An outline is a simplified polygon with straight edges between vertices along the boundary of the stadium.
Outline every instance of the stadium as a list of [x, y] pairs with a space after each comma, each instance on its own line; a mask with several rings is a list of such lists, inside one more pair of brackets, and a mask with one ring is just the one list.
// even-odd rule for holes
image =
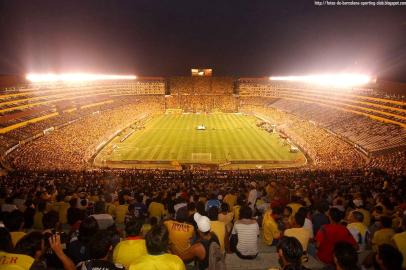
[[328, 1], [232, 2], [152, 1], [16, 1], [0, 1], [0, 270], [145, 270], [406, 270], [406, 95], [404, 13], [400, 6], [389, 6], [390, 0], [369, 8], [375, 1], [345, 2]]
[[332, 80], [325, 85], [305, 81], [279, 80], [271, 78], [241, 78], [206, 76], [192, 76], [161, 78], [150, 77], [116, 80], [84, 81], [66, 80], [48, 81], [32, 79], [23, 87], [4, 91], [1, 97], [2, 129], [1, 127], [3, 162], [4, 167], [43, 171], [56, 169], [77, 171], [96, 169], [132, 168], [137, 169], [160, 169], [178, 171], [184, 169], [233, 170], [303, 168], [339, 169], [345, 164], [350, 164], [357, 169], [369, 164], [381, 169], [390, 168], [401, 171], [405, 168], [382, 163], [387, 158], [397, 154], [402, 158], [406, 142], [404, 101], [398, 101], [396, 91], [405, 85], [372, 81], [356, 86], [334, 85]]

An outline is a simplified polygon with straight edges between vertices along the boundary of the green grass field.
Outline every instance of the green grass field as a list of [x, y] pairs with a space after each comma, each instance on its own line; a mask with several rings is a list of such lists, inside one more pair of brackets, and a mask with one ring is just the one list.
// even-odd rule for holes
[[[256, 126], [257, 118], [240, 114], [219, 114], [167, 114], [157, 116], [148, 121], [142, 129], [134, 132], [122, 142], [119, 141], [128, 133], [117, 136], [99, 153], [95, 160], [98, 164], [109, 162], [114, 163], [116, 167], [120, 167], [119, 162], [126, 163], [125, 167], [132, 163], [144, 163], [162, 161], [185, 163], [215, 163], [222, 164], [229, 163], [228, 168], [239, 168], [246, 163], [250, 163], [241, 168], [259, 167], [290, 167], [302, 165], [307, 161], [301, 152], [293, 153], [289, 151], [290, 145], [286, 145], [277, 133], [269, 133]], [[196, 127], [202, 123], [207, 130], [197, 130]]]

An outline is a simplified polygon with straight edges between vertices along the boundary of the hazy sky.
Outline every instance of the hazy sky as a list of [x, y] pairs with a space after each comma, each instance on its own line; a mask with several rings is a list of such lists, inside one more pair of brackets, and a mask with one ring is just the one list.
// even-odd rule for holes
[[52, 71], [56, 72], [79, 71], [113, 73], [126, 73], [155, 76], [186, 75], [191, 67], [213, 67], [215, 75], [254, 76], [301, 74], [321, 72], [356, 71], [375, 74], [384, 78], [406, 81], [406, 7], [316, 7], [313, 0], [270, 0], [258, 1], [252, 0], [238, 1], [216, 0], [197, 1], [159, 0], [113, 0], [109, 1], [97, 0], [51, 0], [47, 1], [27, 0], [0, 0], [0, 74]]

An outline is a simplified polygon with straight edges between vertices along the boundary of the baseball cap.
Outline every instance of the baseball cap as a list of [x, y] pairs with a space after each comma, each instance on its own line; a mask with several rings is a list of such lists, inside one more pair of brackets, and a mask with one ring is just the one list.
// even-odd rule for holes
[[207, 216], [203, 216], [196, 212], [194, 215], [194, 219], [197, 224], [198, 228], [201, 232], [206, 232], [210, 231], [211, 226], [210, 225], [210, 220]]

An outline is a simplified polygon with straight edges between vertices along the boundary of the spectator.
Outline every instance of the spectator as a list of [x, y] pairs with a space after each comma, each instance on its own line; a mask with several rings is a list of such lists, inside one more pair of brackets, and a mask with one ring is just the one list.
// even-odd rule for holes
[[333, 254], [335, 266], [336, 266], [336, 270], [359, 270], [358, 263], [358, 256], [357, 252], [354, 247], [350, 244], [346, 242], [337, 242], [334, 248]]
[[225, 247], [228, 246], [228, 239], [226, 231], [226, 224], [223, 222], [218, 220], [218, 208], [214, 206], [213, 206], [209, 208], [208, 212], [208, 216], [210, 220], [211, 232], [215, 233], [219, 241], [221, 249], [222, 252], [225, 253]]
[[246, 203], [245, 198], [243, 194], [240, 194], [240, 196], [238, 196], [236, 206], [235, 204], [233, 208], [234, 222], [235, 222], [239, 220], [239, 216], [241, 207], [245, 205]]
[[236, 205], [237, 201], [237, 195], [236, 195], [234, 190], [232, 189], [231, 188], [224, 197], [223, 200], [223, 202], [227, 204], [229, 209], [233, 209], [234, 205]]
[[[59, 226], [59, 216], [58, 212], [52, 210], [44, 214], [42, 224], [43, 222], [44, 229], [42, 233], [47, 240], [58, 233], [62, 247], [62, 249], [66, 249], [66, 244], [68, 241], [67, 235], [63, 232], [58, 232]], [[44, 251], [44, 255], [43, 255], [47, 262], [47, 267], [52, 268], [60, 269], [62, 267], [62, 263], [58, 257], [51, 248], [47, 245], [45, 245], [46, 247]]]
[[181, 259], [178, 256], [167, 253], [168, 251], [169, 239], [169, 235], [168, 231], [164, 225], [156, 225], [147, 233], [146, 238], [146, 244], [148, 255], [141, 257], [138, 261], [131, 264], [129, 270], [142, 270], [146, 269], [157, 270], [186, 270], [185, 266]]
[[316, 242], [317, 254], [318, 259], [324, 263], [330, 265], [334, 265], [333, 254], [333, 250], [336, 243], [341, 241], [349, 243], [355, 247], [357, 246], [356, 242], [347, 228], [339, 223], [342, 217], [342, 213], [336, 208], [331, 208], [329, 211], [329, 216], [330, 224], [326, 224], [321, 227], [317, 234], [315, 238]]
[[359, 251], [364, 251], [369, 243], [370, 239], [370, 234], [368, 229], [363, 222], [364, 220], [363, 214], [359, 211], [355, 210], [350, 213], [347, 228], [350, 232], [359, 246]]
[[252, 181], [251, 183], [250, 181], [250, 190], [249, 192], [247, 202], [248, 200], [248, 205], [254, 213], [255, 209], [256, 201], [258, 197], [258, 193], [256, 188], [257, 186], [256, 182]]
[[46, 202], [44, 201], [39, 201], [37, 205], [36, 210], [34, 216], [34, 221], [33, 228], [37, 230], [41, 230], [43, 229], [43, 225], [42, 223], [43, 217], [46, 211]]
[[205, 209], [207, 213], [208, 211], [211, 207], [217, 207], [219, 209], [221, 207], [221, 203], [217, 198], [216, 194], [215, 193], [211, 193], [210, 196], [209, 200], [206, 203]]
[[295, 217], [293, 216], [298, 212], [300, 208], [304, 207], [304, 206], [301, 202], [300, 196], [294, 195], [291, 200], [293, 201], [287, 205], [287, 206], [291, 208], [292, 212], [291, 213], [291, 217]]
[[232, 212], [230, 212], [229, 204], [223, 202], [221, 205], [221, 211], [218, 216], [218, 220], [223, 222], [226, 224], [226, 228], [227, 234], [230, 234], [233, 226], [233, 220], [234, 216]]
[[58, 212], [59, 214], [59, 220], [60, 224], [66, 224], [67, 222], [67, 213], [69, 206], [69, 205], [65, 200], [65, 195], [63, 194], [58, 194], [56, 197], [56, 202], [53, 203], [52, 208], [54, 210]]
[[128, 208], [129, 206], [126, 200], [125, 199], [123, 194], [120, 194], [118, 201], [119, 203], [116, 207], [115, 209], [116, 221], [117, 224], [124, 224], [125, 222], [125, 217], [128, 213]]
[[300, 243], [296, 238], [284, 236], [280, 240], [278, 244], [276, 249], [278, 254], [280, 265], [281, 263], [282, 270], [304, 270], [306, 269], [302, 264], [303, 249]]
[[280, 207], [273, 207], [272, 210], [267, 210], [264, 215], [262, 225], [264, 242], [268, 245], [276, 245], [278, 241], [282, 234], [282, 232], [279, 227], [278, 225], [278, 221], [280, 220], [282, 215], [282, 211]]
[[256, 220], [252, 219], [252, 211], [250, 207], [246, 206], [242, 206], [240, 210], [240, 218], [234, 225], [232, 232], [232, 234], [236, 235], [238, 240], [236, 247], [236, 254], [242, 259], [255, 259], [258, 254], [258, 244], [259, 228], [258, 224]]
[[285, 206], [283, 212], [283, 217], [284, 229], [292, 227], [291, 226], [292, 221], [293, 223], [293, 211], [291, 207], [289, 206]]
[[317, 235], [318, 230], [324, 225], [329, 223], [329, 219], [327, 214], [326, 214], [329, 209], [329, 207], [328, 202], [324, 201], [322, 201], [316, 204], [316, 212], [312, 215], [313, 229], [314, 235]]
[[159, 221], [164, 217], [165, 213], [165, 208], [161, 201], [161, 195], [159, 195], [155, 197], [149, 205], [148, 209], [149, 217], [155, 217]]
[[9, 230], [11, 237], [13, 245], [14, 246], [16, 246], [17, 242], [26, 235], [24, 231], [23, 232], [24, 224], [24, 216], [22, 212], [18, 210], [14, 210], [11, 212], [6, 213], [5, 217], [4, 218], [4, 223], [5, 227]]
[[1, 212], [5, 213], [7, 212], [11, 212], [15, 210], [18, 210], [17, 206], [14, 204], [13, 199], [12, 197], [7, 197], [4, 202], [1, 206]]
[[69, 202], [70, 206], [67, 211], [67, 221], [71, 228], [71, 231], [74, 231], [79, 229], [80, 224], [85, 217], [86, 212], [82, 210], [77, 207], [78, 201], [78, 199], [76, 198], [72, 198]]
[[[10, 266], [15, 263], [22, 269], [34, 269], [39, 270], [46, 269], [46, 262], [42, 260], [43, 250], [44, 244], [43, 235], [39, 232], [31, 232], [23, 237], [16, 245], [14, 254], [5, 254], [5, 258], [9, 257], [10, 259], [2, 260], [3, 264], [9, 265]], [[65, 270], [76, 270], [75, 266], [71, 260], [66, 256], [62, 249], [59, 235], [55, 235], [48, 239], [50, 246], [54, 252], [58, 257], [62, 263]]]
[[52, 234], [56, 233], [57, 230], [58, 232], [59, 224], [59, 216], [58, 212], [52, 210], [52, 211], [47, 212], [43, 217], [42, 219], [43, 227], [44, 230], [43, 233], [48, 232]]
[[380, 219], [380, 225], [378, 229], [374, 234], [372, 240], [372, 245], [374, 252], [378, 251], [378, 247], [381, 245], [386, 244], [391, 244], [392, 237], [396, 234], [392, 227], [392, 219], [389, 217], [385, 216], [381, 216]]
[[24, 205], [25, 205], [24, 207], [25, 209], [23, 215], [24, 213], [24, 229], [27, 230], [31, 230], [34, 224], [35, 207], [33, 203], [32, 199], [26, 199]]
[[284, 231], [284, 235], [290, 237], [295, 237], [301, 244], [305, 255], [307, 252], [307, 248], [310, 237], [310, 231], [307, 229], [303, 227], [305, 221], [305, 217], [303, 213], [301, 212], [297, 212], [294, 216], [294, 221], [292, 225], [292, 228], [287, 229]]
[[303, 227], [304, 228], [308, 230], [310, 234], [310, 239], [313, 239], [314, 237], [313, 228], [313, 224], [311, 220], [310, 211], [307, 207], [300, 207], [298, 211], [299, 213], [305, 216], [305, 221]]
[[168, 230], [169, 234], [169, 246], [171, 251], [175, 254], [179, 255], [186, 251], [191, 245], [192, 239], [194, 235], [194, 229], [193, 225], [187, 223], [188, 217], [188, 211], [187, 207], [183, 207], [178, 210], [176, 216], [176, 220], [170, 220], [164, 221], [164, 224]]
[[8, 231], [5, 227], [0, 227], [0, 252], [12, 252], [13, 248], [13, 246], [10, 233]]
[[92, 217], [88, 217], [81, 223], [79, 229], [79, 233], [77, 237], [73, 237], [68, 245], [68, 252], [69, 256], [76, 264], [82, 261], [90, 260], [89, 248], [88, 250], [88, 244], [92, 237], [98, 232], [99, 228], [96, 219]]
[[137, 218], [143, 218], [147, 217], [147, 208], [145, 204], [143, 202], [143, 196], [139, 194], [140, 195], [135, 196], [134, 211], [134, 216]]
[[402, 255], [397, 249], [392, 246], [387, 244], [383, 244], [378, 247], [378, 252], [376, 256], [376, 262], [380, 270], [401, 270], [402, 268]]
[[99, 269], [108, 270], [115, 270], [124, 269], [123, 265], [111, 263], [108, 258], [111, 251], [113, 247], [113, 240], [112, 233], [107, 230], [99, 230], [92, 238], [88, 243], [89, 253], [90, 259], [79, 263], [77, 268], [81, 270], [101, 270]]
[[403, 232], [398, 233], [393, 236], [393, 243], [402, 254], [403, 258], [403, 263], [402, 268], [406, 269], [406, 215], [404, 215], [402, 221], [402, 228]]
[[194, 219], [197, 225], [198, 231], [199, 240], [181, 255], [182, 259], [187, 262], [195, 259], [197, 260], [198, 268], [200, 270], [204, 270], [209, 268], [218, 269], [212, 264], [217, 263], [224, 264], [224, 258], [223, 254], [220, 249], [219, 241], [216, 235], [211, 232], [211, 223], [208, 217], [200, 215], [199, 213], [194, 213]]
[[104, 201], [97, 201], [94, 206], [95, 212], [95, 214], [91, 215], [92, 218], [93, 216], [96, 220], [98, 224], [100, 230], [104, 230], [109, 228], [115, 224], [114, 221], [113, 217], [109, 214], [106, 213], [106, 205]]
[[127, 269], [128, 269], [131, 263], [137, 261], [143, 256], [147, 255], [146, 245], [145, 241], [142, 236], [142, 231], [143, 223], [142, 219], [132, 219], [127, 222], [125, 226], [126, 238], [115, 246], [113, 254], [113, 262], [121, 264]]
[[353, 201], [355, 208], [355, 210], [359, 211], [363, 216], [363, 222], [368, 228], [370, 225], [371, 216], [370, 218], [370, 212], [364, 208], [364, 204], [362, 199], [354, 199]]

